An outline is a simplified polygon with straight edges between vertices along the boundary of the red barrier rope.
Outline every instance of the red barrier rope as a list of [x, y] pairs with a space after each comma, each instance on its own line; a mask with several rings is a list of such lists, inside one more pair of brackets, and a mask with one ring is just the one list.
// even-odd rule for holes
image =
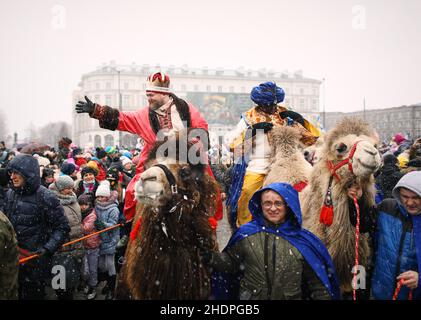
[[359, 257], [358, 253], [359, 245], [359, 241], [360, 229], [359, 231], [360, 223], [360, 210], [356, 197], [353, 198], [354, 204], [356, 208], [356, 225], [355, 246], [355, 259], [354, 276], [353, 283], [354, 281], [353, 290], [353, 299], [355, 302], [356, 298], [357, 276], [357, 269], [359, 265]]
[[[401, 289], [401, 288], [403, 285], [404, 280], [402, 278], [398, 283], [395, 291], [393, 296], [393, 300], [397, 300], [398, 295]], [[410, 290], [409, 293], [408, 300], [412, 300], [412, 290]]]

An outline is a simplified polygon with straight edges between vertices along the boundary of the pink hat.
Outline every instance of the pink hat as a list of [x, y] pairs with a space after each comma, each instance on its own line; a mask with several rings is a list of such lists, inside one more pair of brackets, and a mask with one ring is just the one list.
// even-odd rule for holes
[[394, 140], [398, 145], [402, 143], [402, 142], [406, 140], [402, 134], [399, 133], [395, 135], [393, 139], [394, 139]]

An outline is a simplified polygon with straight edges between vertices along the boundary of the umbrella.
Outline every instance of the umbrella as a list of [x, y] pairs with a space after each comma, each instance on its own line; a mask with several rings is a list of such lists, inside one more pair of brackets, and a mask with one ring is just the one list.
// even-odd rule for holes
[[43, 143], [38, 143], [34, 142], [36, 143], [30, 143], [22, 148], [20, 151], [22, 153], [27, 154], [31, 154], [31, 155], [35, 153], [41, 154], [45, 151], [49, 150], [52, 148], [48, 145]]

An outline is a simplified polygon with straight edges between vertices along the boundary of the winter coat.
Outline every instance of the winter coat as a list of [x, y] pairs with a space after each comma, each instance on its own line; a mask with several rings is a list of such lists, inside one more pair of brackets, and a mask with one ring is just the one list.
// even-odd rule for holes
[[[53, 265], [61, 265], [65, 267], [66, 277], [66, 288], [74, 288], [79, 284], [84, 253], [84, 249], [82, 241], [62, 248], [53, 256]], [[69, 223], [70, 229], [69, 237], [65, 241], [72, 241], [83, 237], [83, 233], [80, 208], [75, 194], [69, 195], [63, 195], [54, 190], [54, 184], [53, 187], [53, 191], [56, 192], [59, 199], [64, 209], [66, 217]]]
[[[64, 195], [59, 193], [54, 187], [56, 185], [52, 185], [53, 190], [56, 194], [60, 202], [64, 209], [65, 215], [69, 223], [70, 230], [68, 239], [65, 241], [72, 241], [80, 238], [84, 236], [82, 225], [82, 220], [80, 208], [79, 204], [78, 204], [76, 195], [74, 193], [71, 195]], [[83, 245], [82, 241], [71, 245], [64, 247], [59, 251], [64, 252], [70, 252], [76, 256], [83, 256]]]
[[[97, 218], [96, 210], [92, 208], [92, 211], [83, 219], [82, 224], [83, 231], [85, 236], [95, 232], [97, 232], [95, 225], [95, 222]], [[85, 240], [84, 241], [84, 245], [86, 249], [95, 249], [99, 247], [101, 243], [101, 240], [100, 235], [95, 235]]]
[[397, 165], [388, 163], [390, 164], [385, 164], [381, 170], [380, 169], [380, 173], [376, 178], [376, 183], [382, 192], [384, 197], [382, 198], [391, 198], [392, 196], [392, 191], [395, 186], [400, 179], [401, 179], [403, 175], [400, 171]]
[[64, 210], [55, 194], [51, 191], [40, 185], [40, 179], [38, 163], [35, 158], [28, 155], [21, 155], [14, 158], [9, 164], [8, 169], [17, 171], [25, 178], [25, 185], [19, 188], [11, 187], [7, 192], [5, 202], [5, 213], [11, 222], [16, 233], [19, 247], [34, 252], [44, 247], [51, 253], [54, 253], [65, 241], [68, 236], [70, 229], [68, 222], [64, 214]]
[[[110, 227], [117, 224], [119, 220], [119, 211], [118, 206], [114, 199], [110, 199], [107, 203], [96, 201], [95, 210], [97, 214], [97, 219], [103, 222], [106, 228]], [[116, 246], [120, 238], [119, 232], [119, 228], [116, 228], [109, 231], [104, 232], [100, 234], [101, 238], [100, 255], [114, 254], [116, 250]]]
[[[408, 270], [419, 271], [417, 259], [413, 227], [412, 221], [405, 209], [396, 199], [385, 199], [378, 207], [378, 211], [377, 226], [375, 240], [375, 264], [372, 279], [372, 293], [375, 299], [386, 300], [391, 300], [395, 291], [397, 283], [396, 277], [400, 274]], [[397, 299], [408, 299], [409, 291], [406, 286], [402, 286]], [[421, 295], [415, 295], [413, 299], [421, 299]]]
[[274, 183], [264, 188], [278, 192], [287, 203], [288, 217], [286, 221], [277, 225], [266, 220], [263, 215], [260, 203], [261, 193], [256, 193], [250, 201], [249, 208], [255, 220], [241, 226], [230, 240], [226, 249], [221, 253], [212, 253], [211, 265], [217, 272], [234, 273], [244, 271], [240, 281], [239, 298], [258, 300], [264, 299], [281, 300], [314, 299], [339, 299], [339, 286], [332, 261], [326, 248], [318, 238], [306, 230], [301, 228], [301, 212], [298, 200], [298, 193], [288, 184]]
[[16, 236], [12, 226], [10, 222], [4, 214], [0, 210], [0, 300], [14, 300], [18, 299], [18, 273], [19, 269], [18, 264], [18, 252]]
[[83, 179], [76, 183], [76, 196], [78, 197], [83, 194], [85, 193], [89, 193], [92, 194], [93, 198], [95, 198], [95, 194], [99, 184], [96, 179], [95, 181], [94, 179], [94, 184], [91, 192], [86, 188], [85, 187]]

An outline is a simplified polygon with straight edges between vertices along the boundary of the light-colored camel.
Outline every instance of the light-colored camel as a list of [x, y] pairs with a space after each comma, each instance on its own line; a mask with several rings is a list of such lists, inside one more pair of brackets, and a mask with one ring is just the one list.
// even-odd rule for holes
[[285, 182], [295, 186], [308, 181], [312, 170], [311, 163], [307, 162], [303, 154], [303, 145], [300, 141], [302, 135], [298, 129], [288, 126], [282, 127], [274, 127], [270, 132], [268, 137], [271, 147], [271, 158], [268, 173], [264, 181], [264, 186], [268, 185], [275, 182]]
[[[347, 192], [352, 183], [357, 183], [363, 190], [362, 202], [368, 207], [374, 204], [375, 189], [373, 173], [379, 168], [381, 161], [376, 145], [378, 142], [375, 134], [368, 124], [357, 118], [345, 118], [329, 131], [324, 138], [325, 141], [319, 162], [314, 166], [307, 189], [303, 196], [301, 204], [303, 213], [303, 225], [320, 238], [325, 244], [332, 257], [341, 285], [341, 292], [346, 293], [352, 292], [352, 282], [353, 276], [352, 271], [355, 261], [355, 244], [356, 232], [355, 227], [351, 224], [349, 214], [349, 200]], [[330, 180], [334, 214], [332, 224], [328, 226], [320, 221], [320, 215], [328, 189]], [[367, 268], [370, 255], [370, 249], [367, 235], [361, 234], [359, 244], [359, 264]], [[351, 161], [351, 167], [347, 163], [336, 170], [334, 175], [328, 164], [335, 166], [348, 158], [354, 149]]]

